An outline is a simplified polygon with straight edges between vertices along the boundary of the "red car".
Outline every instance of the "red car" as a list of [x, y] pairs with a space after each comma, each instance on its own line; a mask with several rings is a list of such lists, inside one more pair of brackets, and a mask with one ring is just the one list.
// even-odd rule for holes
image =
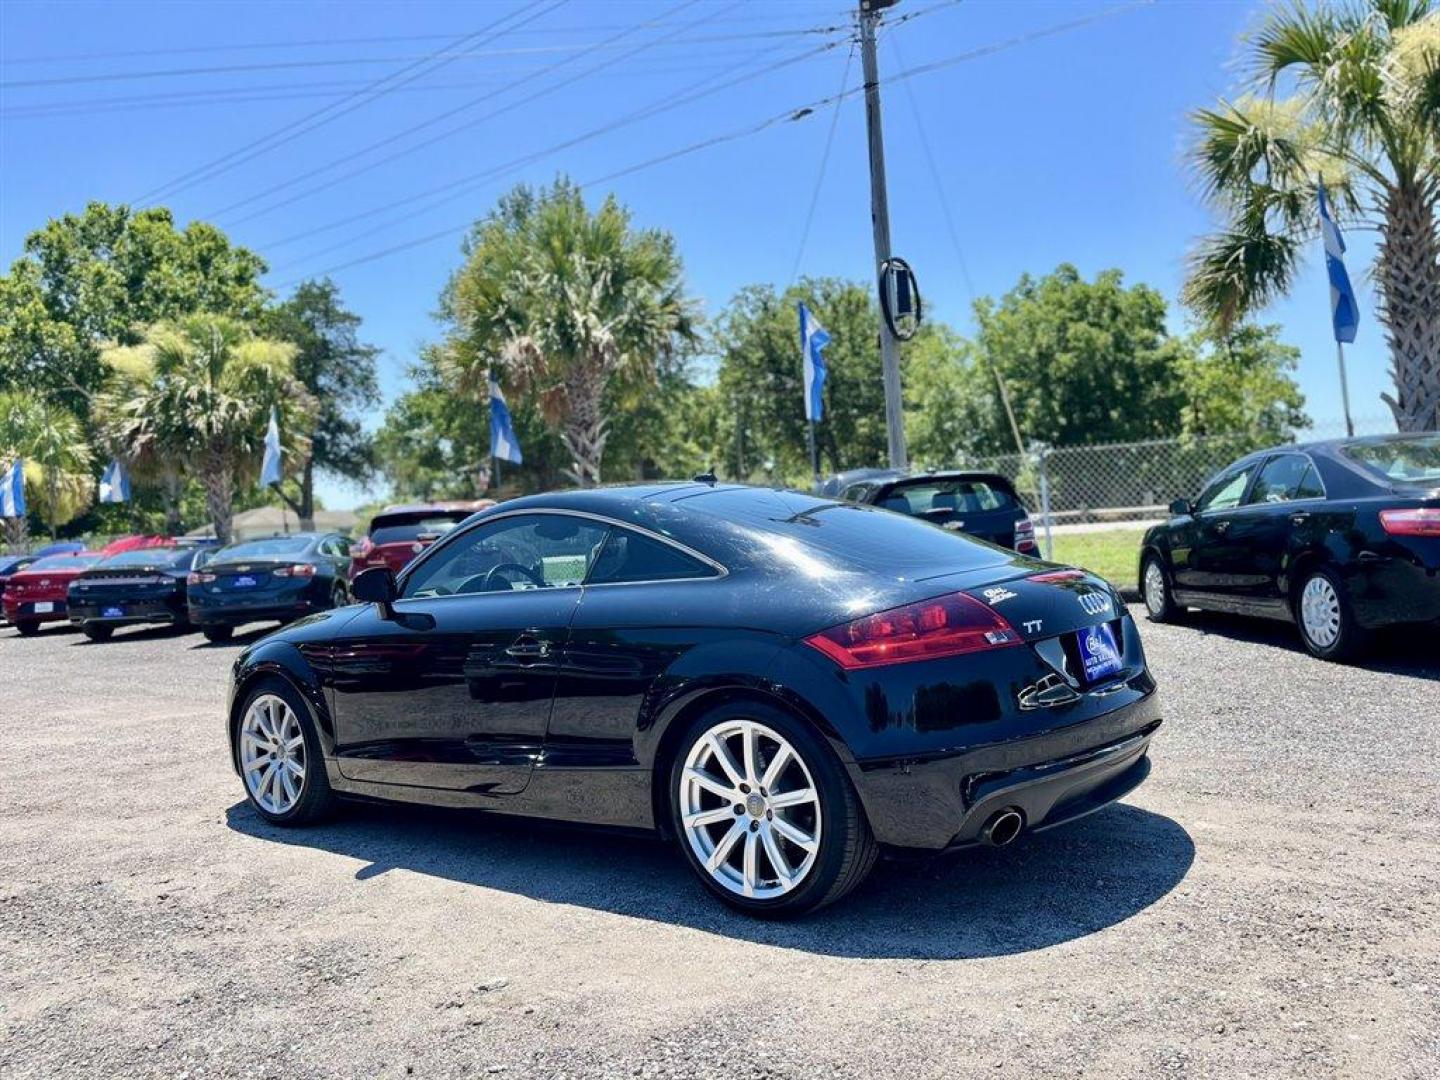
[[3, 608], [7, 621], [15, 625], [21, 635], [28, 636], [37, 633], [42, 623], [54, 621], [68, 621], [67, 590], [70, 582], [86, 569], [96, 564], [102, 557], [99, 552], [86, 552], [48, 556], [32, 563], [8, 578], [3, 594]]
[[387, 566], [396, 574], [417, 555], [447, 531], [477, 511], [496, 505], [494, 500], [482, 499], [387, 507], [372, 519], [367, 535], [351, 547], [350, 578], [370, 567]]

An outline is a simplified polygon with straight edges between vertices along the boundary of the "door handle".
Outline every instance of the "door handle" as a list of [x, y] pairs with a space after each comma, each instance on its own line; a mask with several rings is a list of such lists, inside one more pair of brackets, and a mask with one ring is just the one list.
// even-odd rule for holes
[[506, 654], [512, 658], [528, 660], [546, 659], [550, 653], [550, 642], [529, 638], [523, 638], [518, 640], [505, 650]]

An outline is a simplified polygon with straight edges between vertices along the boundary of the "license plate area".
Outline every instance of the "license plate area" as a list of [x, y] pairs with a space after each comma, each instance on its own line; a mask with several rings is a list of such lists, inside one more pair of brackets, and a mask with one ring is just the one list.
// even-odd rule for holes
[[33, 612], [37, 614], [53, 613], [55, 610], [55, 606], [54, 602], [37, 602], [33, 604]]
[[125, 611], [123, 606], [106, 606], [101, 609], [102, 618], [120, 618], [124, 617]]
[[1078, 673], [1083, 684], [1089, 686], [1108, 679], [1124, 669], [1124, 661], [1114, 623], [1108, 622], [1081, 629], [1070, 635], [1078, 663]]
[[257, 580], [254, 576], [248, 575], [238, 575], [233, 578], [231, 583], [234, 588], [254, 588], [257, 584]]

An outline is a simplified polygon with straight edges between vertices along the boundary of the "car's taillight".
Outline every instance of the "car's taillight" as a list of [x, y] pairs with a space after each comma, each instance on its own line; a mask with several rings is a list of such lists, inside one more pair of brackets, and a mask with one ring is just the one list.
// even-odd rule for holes
[[1035, 539], [1034, 525], [1028, 514], [1024, 514], [1016, 524], [1014, 534], [1015, 540], [1014, 547], [1017, 552], [1030, 553], [1038, 550]]
[[1440, 537], [1440, 508], [1415, 508], [1411, 509], [1394, 509], [1381, 511], [1380, 518], [1384, 530], [1390, 535]]
[[1000, 614], [966, 594], [952, 594], [870, 615], [820, 632], [805, 639], [805, 643], [825, 653], [843, 667], [850, 670], [963, 654], [1020, 644], [1021, 637]]
[[312, 577], [317, 573], [318, 567], [314, 564], [294, 564], [287, 567], [281, 567], [274, 570], [273, 575], [277, 577]]
[[205, 572], [192, 572], [187, 575], [187, 585], [197, 585], [211, 583], [216, 580], [216, 574]]

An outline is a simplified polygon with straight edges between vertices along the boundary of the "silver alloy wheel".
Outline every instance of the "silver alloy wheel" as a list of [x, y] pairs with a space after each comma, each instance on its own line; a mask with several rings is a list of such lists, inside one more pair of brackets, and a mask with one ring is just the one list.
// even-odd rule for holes
[[1152, 559], [1147, 563], [1144, 576], [1144, 597], [1147, 609], [1152, 615], [1159, 615], [1165, 608], [1165, 584], [1163, 572], [1157, 560]]
[[284, 700], [274, 694], [262, 694], [252, 702], [242, 722], [240, 734], [240, 751], [242, 771], [249, 793], [258, 805], [272, 814], [283, 814], [292, 809], [303, 794], [306, 772], [306, 750], [303, 732], [297, 715]]
[[1339, 597], [1328, 578], [1317, 574], [1307, 581], [1302, 591], [1300, 607], [1303, 631], [1313, 644], [1322, 649], [1327, 649], [1334, 645], [1340, 634], [1341, 616]]
[[821, 837], [822, 815], [818, 789], [808, 767], [796, 749], [778, 732], [753, 720], [725, 720], [706, 731], [691, 747], [681, 772], [678, 795], [683, 831], [693, 853], [713, 880], [736, 895], [758, 900], [787, 894], [803, 882], [817, 859]]

